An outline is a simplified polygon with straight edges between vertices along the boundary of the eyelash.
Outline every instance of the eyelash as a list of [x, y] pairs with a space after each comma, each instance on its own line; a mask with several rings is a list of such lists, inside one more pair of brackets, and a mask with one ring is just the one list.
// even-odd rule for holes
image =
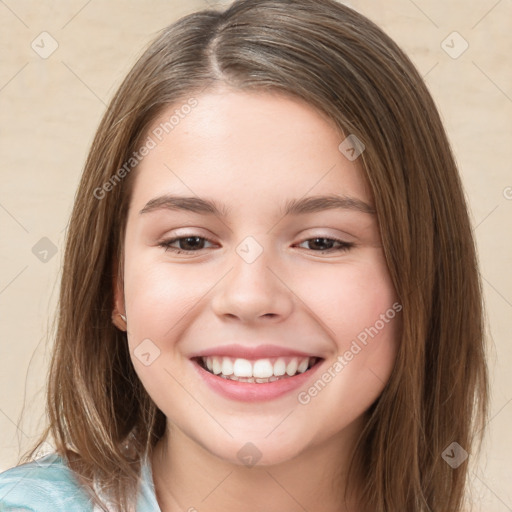
[[[195, 251], [179, 249], [171, 246], [175, 242], [191, 238], [193, 238], [208, 241], [206, 242], [215, 243], [207, 238], [193, 235], [178, 237], [163, 241], [157, 245], [168, 251], [174, 252], [176, 254], [194, 254], [204, 249], [200, 249]], [[306, 239], [299, 244], [313, 240], [325, 240], [341, 244], [338, 249], [332, 248], [324, 250], [314, 251], [313, 252], [323, 253], [340, 252], [346, 252], [353, 248], [355, 244], [351, 242], [346, 242], [336, 238], [319, 236]]]

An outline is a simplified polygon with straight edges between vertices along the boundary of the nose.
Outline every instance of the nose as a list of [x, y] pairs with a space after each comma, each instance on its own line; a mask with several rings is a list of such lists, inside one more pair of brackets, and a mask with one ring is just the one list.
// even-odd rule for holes
[[242, 321], [248, 323], [263, 321], [280, 322], [290, 315], [294, 306], [293, 293], [287, 286], [285, 277], [280, 275], [279, 266], [267, 256], [267, 250], [263, 252], [255, 261], [249, 263], [235, 253], [232, 259], [232, 269], [219, 284], [212, 300], [212, 307], [215, 313], [221, 318]]

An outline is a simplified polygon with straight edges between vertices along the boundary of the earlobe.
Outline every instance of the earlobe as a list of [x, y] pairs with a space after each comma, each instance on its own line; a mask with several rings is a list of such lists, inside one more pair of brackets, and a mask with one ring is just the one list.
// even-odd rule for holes
[[127, 324], [126, 317], [122, 314], [117, 312], [116, 308], [112, 314], [112, 321], [115, 326], [122, 331], [126, 332], [127, 330]]

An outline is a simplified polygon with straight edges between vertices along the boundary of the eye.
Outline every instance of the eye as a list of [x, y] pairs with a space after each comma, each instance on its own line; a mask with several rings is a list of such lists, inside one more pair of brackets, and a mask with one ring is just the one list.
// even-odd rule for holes
[[[169, 251], [179, 254], [190, 254], [199, 252], [205, 248], [205, 243], [214, 243], [209, 240], [201, 236], [189, 235], [191, 236], [177, 237], [163, 241], [157, 245]], [[346, 242], [340, 239], [325, 237], [313, 237], [302, 242], [298, 245], [309, 244], [309, 250], [322, 253], [343, 252], [350, 250], [355, 244], [350, 242]]]
[[[177, 254], [184, 253], [190, 254], [204, 249], [205, 242], [212, 243], [207, 239], [203, 237], [191, 235], [192, 236], [178, 237], [160, 242], [158, 247], [163, 247], [167, 251], [171, 251], [177, 253]], [[177, 243], [179, 247], [174, 247], [172, 246]]]
[[[342, 252], [350, 250], [354, 245], [354, 243], [348, 242], [338, 239], [334, 238], [322, 237], [314, 237], [316, 238], [311, 238], [304, 241], [299, 244], [299, 246], [303, 244], [310, 244], [310, 249], [314, 252]], [[332, 247], [336, 245], [337, 243], [337, 247]]]

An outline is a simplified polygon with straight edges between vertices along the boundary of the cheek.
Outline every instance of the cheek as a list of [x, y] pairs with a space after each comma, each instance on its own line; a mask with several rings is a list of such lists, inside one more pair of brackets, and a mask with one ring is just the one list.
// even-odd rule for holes
[[130, 320], [130, 329], [132, 333], [160, 340], [166, 339], [175, 328], [178, 333], [190, 314], [198, 304], [209, 284], [206, 279], [197, 279], [197, 270], [178, 265], [168, 265], [162, 262], [145, 264], [139, 259], [136, 264], [126, 268], [125, 281], [126, 310]]
[[187, 417], [187, 407], [191, 407], [190, 396], [198, 392], [195, 388], [196, 383], [187, 383], [185, 388], [178, 383], [184, 382], [182, 361], [177, 342], [188, 327], [201, 298], [212, 285], [204, 280], [197, 279], [197, 271], [178, 265], [169, 265], [164, 262], [151, 260], [142, 255], [127, 261], [125, 269], [125, 292], [128, 323], [128, 343], [134, 368], [144, 387], [159, 408], [164, 411], [171, 410], [180, 417]]
[[[385, 265], [375, 264], [361, 267], [353, 266], [341, 269], [334, 278], [332, 274], [325, 277], [323, 293], [316, 287], [316, 293], [309, 293], [308, 301], [314, 310], [320, 312], [322, 318], [329, 329], [325, 331], [331, 336], [334, 352], [324, 370], [310, 388], [304, 390], [299, 397], [300, 404], [313, 404], [317, 409], [316, 415], [333, 419], [329, 424], [334, 432], [361, 415], [380, 395], [389, 379], [394, 365], [401, 322], [401, 306], [398, 302]], [[333, 404], [338, 404], [343, 407], [343, 414], [339, 415], [333, 414]], [[317, 276], [317, 283], [322, 284], [321, 276]]]
[[338, 267], [336, 272], [323, 271], [315, 276], [316, 287], [308, 286], [308, 304], [324, 322], [324, 331], [331, 337], [333, 352], [329, 375], [325, 375], [326, 380], [331, 379], [327, 392], [322, 394], [320, 401], [324, 403], [343, 403], [355, 418], [378, 397], [389, 378], [395, 361], [400, 327], [400, 314], [401, 306], [397, 301], [396, 293], [384, 260], [379, 253], [374, 253], [366, 260]]
[[308, 305], [324, 323], [324, 329], [336, 343], [339, 352], [347, 349], [351, 342], [358, 337], [364, 339], [364, 334], [376, 324], [379, 332], [392, 334], [393, 324], [390, 320], [396, 316], [393, 305], [396, 301], [396, 295], [386, 267], [380, 259], [376, 258], [371, 264], [349, 264], [338, 267], [334, 273], [332, 269], [324, 269], [315, 274], [310, 273], [310, 277], [303, 285], [303, 296], [307, 298]]

